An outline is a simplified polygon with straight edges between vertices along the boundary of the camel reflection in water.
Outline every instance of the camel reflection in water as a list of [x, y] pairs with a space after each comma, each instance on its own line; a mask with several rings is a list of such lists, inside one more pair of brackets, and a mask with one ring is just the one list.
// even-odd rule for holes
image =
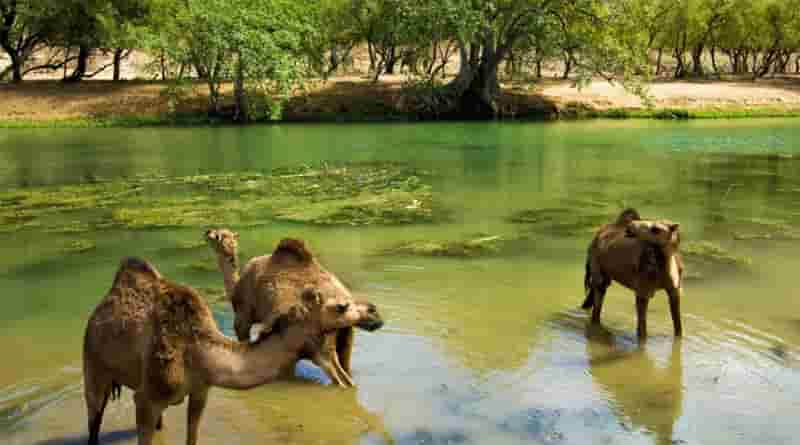
[[633, 346], [633, 342], [613, 333], [601, 326], [590, 326], [587, 330], [587, 351], [589, 362], [589, 370], [593, 380], [607, 394], [613, 409], [622, 420], [628, 419], [634, 428], [644, 428], [654, 435], [655, 445], [669, 445], [673, 443], [674, 425], [682, 414], [683, 396], [683, 376], [681, 342], [679, 338], [674, 340], [665, 364], [657, 364], [652, 354], [642, 346]]

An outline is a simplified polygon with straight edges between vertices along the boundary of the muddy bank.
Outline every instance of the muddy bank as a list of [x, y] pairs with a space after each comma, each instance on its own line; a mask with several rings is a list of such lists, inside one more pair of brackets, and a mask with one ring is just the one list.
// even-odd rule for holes
[[[756, 82], [740, 81], [657, 82], [650, 85], [651, 107], [618, 85], [613, 86], [603, 81], [596, 81], [578, 91], [570, 81], [545, 80], [538, 82], [518, 82], [505, 84], [498, 103], [502, 119], [608, 118], [656, 118], [667, 119], [800, 116], [800, 80], [788, 78], [764, 80]], [[166, 83], [155, 81], [131, 81], [115, 82], [99, 80], [70, 84], [49, 80], [33, 80], [17, 85], [0, 83], [0, 96], [4, 99], [0, 111], [0, 127], [105, 126], [202, 125], [226, 123], [223, 116], [211, 120], [206, 114], [207, 94], [203, 83], [196, 83], [174, 111], [170, 109], [168, 96], [162, 93]], [[291, 99], [284, 112], [283, 122], [323, 122], [414, 121], [420, 118], [412, 110], [411, 100], [401, 92], [404, 78], [400, 76], [386, 76], [378, 83], [356, 76], [338, 76], [325, 81], [309, 81], [306, 92]], [[233, 101], [231, 85], [224, 85], [222, 91], [225, 103]]]

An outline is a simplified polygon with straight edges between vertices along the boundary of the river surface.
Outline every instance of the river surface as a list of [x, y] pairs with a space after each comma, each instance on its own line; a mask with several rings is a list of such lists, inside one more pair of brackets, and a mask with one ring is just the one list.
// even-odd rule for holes
[[[268, 253], [283, 236], [303, 237], [328, 268], [378, 305], [388, 324], [376, 333], [357, 332], [353, 368], [357, 389], [343, 390], [315, 382], [324, 379], [310, 364], [297, 367], [300, 377], [245, 392], [214, 389], [200, 429], [200, 442], [206, 444], [684, 444], [794, 444], [800, 435], [800, 301], [796, 279], [800, 277], [800, 120], [738, 120], [693, 122], [603, 121], [568, 123], [345, 125], [291, 125], [240, 128], [0, 130], [0, 182], [5, 190], [63, 186], [152, 172], [171, 177], [266, 170], [323, 162], [394, 161], [431, 171], [433, 195], [451, 212], [446, 222], [392, 226], [325, 226], [269, 221], [259, 225], [236, 227], [236, 221], [208, 221], [218, 225], [232, 224], [241, 234], [240, 246], [250, 255]], [[0, 318], [0, 444], [83, 444], [87, 437], [81, 378], [81, 344], [87, 316], [108, 289], [120, 258], [133, 254], [149, 259], [169, 278], [200, 288], [221, 288], [219, 273], [183, 266], [209, 254], [204, 247], [174, 251], [163, 247], [199, 241], [203, 227], [152, 230], [108, 229], [79, 234], [94, 245], [85, 251], [65, 253], [52, 249], [78, 235], [30, 228], [0, 233], [0, 288], [3, 292]], [[576, 235], [538, 230], [525, 249], [477, 258], [426, 257], [379, 254], [390, 245], [408, 241], [516, 233], [523, 229], [508, 216], [532, 208], [586, 205], [599, 201], [638, 208], [644, 215], [680, 221], [684, 242], [706, 241], [751, 261], [743, 267], [711, 268], [686, 280], [683, 303], [684, 339], [674, 340], [665, 294], [658, 293], [649, 307], [650, 336], [644, 348], [636, 344], [634, 295], [617, 284], [610, 289], [603, 312], [603, 328], [587, 330], [588, 314], [578, 308], [583, 298], [583, 263], [591, 232]], [[132, 393], [128, 390], [106, 410], [101, 444], [136, 443]], [[162, 443], [184, 443], [185, 407], [169, 408]], [[222, 330], [232, 336], [232, 313], [224, 303], [212, 305]]]

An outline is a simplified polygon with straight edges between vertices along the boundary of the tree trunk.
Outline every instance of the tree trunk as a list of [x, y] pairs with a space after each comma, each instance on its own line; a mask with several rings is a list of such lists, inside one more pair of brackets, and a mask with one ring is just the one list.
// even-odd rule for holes
[[21, 64], [18, 56], [14, 54], [15, 55], [11, 55], [12, 82], [17, 83], [22, 82], [23, 78], [22, 75]]
[[88, 66], [88, 60], [91, 54], [91, 48], [85, 45], [80, 45], [79, 50], [76, 68], [75, 69], [70, 76], [65, 79], [66, 82], [78, 82], [82, 80], [86, 73]]
[[118, 48], [114, 50], [113, 67], [113, 81], [119, 81], [121, 76], [121, 63], [124, 50], [123, 48]]
[[662, 66], [663, 47], [659, 47], [658, 50], [657, 56], [656, 67], [655, 75], [658, 76], [661, 74]]
[[702, 55], [704, 48], [702, 44], [700, 44], [693, 47], [691, 51], [692, 62], [693, 66], [693, 75], [697, 77], [702, 77], [704, 74], [702, 63]]
[[572, 69], [572, 65], [573, 61], [572, 53], [569, 51], [565, 51], [565, 66], [564, 71], [562, 77], [564, 80], [568, 79]]
[[368, 52], [370, 63], [369, 67], [369, 71], [375, 71], [376, 67], [376, 57], [375, 50], [374, 46], [372, 42], [368, 40]]
[[244, 60], [241, 51], [237, 51], [237, 64], [234, 82], [235, 109], [234, 114], [234, 121], [243, 124], [247, 124], [249, 121], [249, 113], [247, 99], [244, 87]]
[[399, 58], [396, 53], [396, 48], [393, 44], [389, 49], [387, 57], [384, 64], [384, 72], [391, 75], [395, 73], [395, 67]]
[[800, 55], [797, 55], [795, 59], [795, 73], [796, 73], [800, 74]]
[[537, 58], [536, 63], [536, 77], [539, 79], [543, 78], [542, 77], [542, 60], [541, 58]]
[[713, 70], [714, 70], [715, 74], [719, 75], [720, 73], [718, 66], [716, 62], [716, 47], [712, 46], [710, 50], [711, 61]]

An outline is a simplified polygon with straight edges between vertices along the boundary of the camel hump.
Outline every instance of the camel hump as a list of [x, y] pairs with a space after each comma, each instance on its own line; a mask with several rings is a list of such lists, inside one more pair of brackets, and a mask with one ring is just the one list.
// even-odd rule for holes
[[639, 213], [635, 208], [630, 207], [623, 210], [618, 217], [616, 223], [622, 225], [626, 225], [633, 221], [641, 220], [641, 217]]
[[130, 272], [147, 275], [154, 279], [161, 279], [161, 275], [153, 265], [147, 261], [137, 257], [127, 257], [122, 260], [117, 273], [118, 276], [123, 273]]
[[280, 241], [272, 255], [272, 257], [279, 260], [288, 256], [292, 257], [302, 263], [307, 263], [313, 260], [313, 256], [302, 240], [286, 238]]

